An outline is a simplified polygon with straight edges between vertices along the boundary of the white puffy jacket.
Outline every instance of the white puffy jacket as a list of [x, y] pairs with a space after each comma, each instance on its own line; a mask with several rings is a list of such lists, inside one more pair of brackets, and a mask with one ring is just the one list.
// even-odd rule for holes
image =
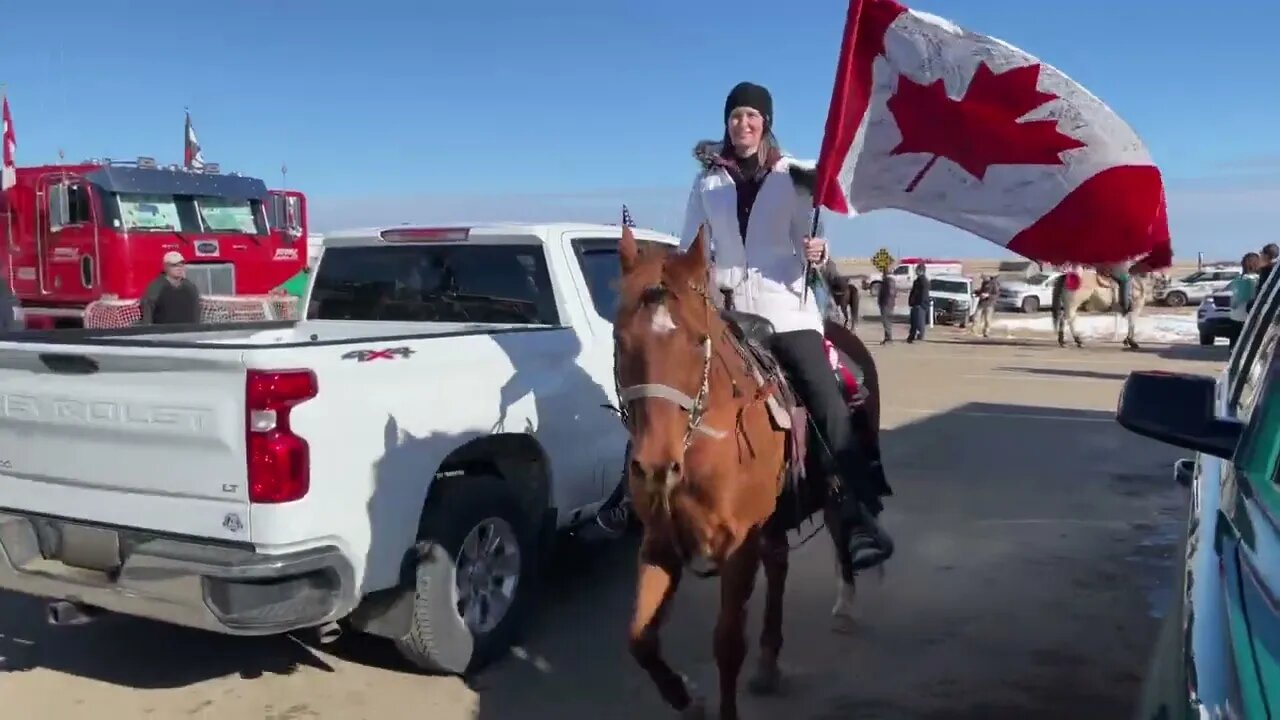
[[[822, 333], [823, 320], [815, 293], [810, 290], [802, 306], [801, 299], [805, 283], [803, 240], [812, 230], [812, 196], [809, 190], [796, 183], [791, 168], [812, 171], [813, 165], [784, 155], [775, 165], [762, 184], [751, 211], [745, 244], [739, 230], [736, 186], [728, 171], [719, 165], [706, 163], [694, 182], [688, 201], [682, 238], [682, 248], [688, 249], [701, 225], [706, 225], [712, 264], [712, 298], [719, 305], [723, 298], [714, 289], [731, 289], [736, 310], [763, 316], [772, 322], [778, 332], [812, 329]], [[694, 153], [704, 155], [708, 147], [704, 142]]]

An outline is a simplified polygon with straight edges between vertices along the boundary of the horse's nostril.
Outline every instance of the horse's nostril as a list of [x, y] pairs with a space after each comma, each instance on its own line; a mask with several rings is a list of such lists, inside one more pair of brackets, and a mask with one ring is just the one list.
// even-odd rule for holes
[[644, 473], [642, 465], [636, 460], [631, 460], [630, 465], [630, 473], [635, 476], [643, 477]]
[[669, 470], [670, 474], [678, 476], [680, 475], [682, 467], [679, 461], [671, 463]]

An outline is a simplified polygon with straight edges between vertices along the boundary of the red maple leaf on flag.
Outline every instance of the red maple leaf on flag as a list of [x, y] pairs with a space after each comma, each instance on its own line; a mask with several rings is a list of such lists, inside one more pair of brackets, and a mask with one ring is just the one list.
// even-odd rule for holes
[[1061, 151], [1085, 147], [1085, 143], [1058, 132], [1056, 119], [1046, 119], [1018, 122], [1019, 118], [1059, 97], [1036, 88], [1041, 67], [1038, 63], [1010, 69], [997, 75], [984, 63], [979, 63], [962, 98], [954, 100], [948, 96], [942, 78], [924, 86], [900, 75], [895, 93], [888, 99], [887, 106], [896, 122], [903, 139], [889, 154], [928, 153], [934, 155], [905, 189], [911, 192], [940, 156], [950, 159], [980, 181], [991, 165], [1003, 164], [1046, 165], [1061, 164]]

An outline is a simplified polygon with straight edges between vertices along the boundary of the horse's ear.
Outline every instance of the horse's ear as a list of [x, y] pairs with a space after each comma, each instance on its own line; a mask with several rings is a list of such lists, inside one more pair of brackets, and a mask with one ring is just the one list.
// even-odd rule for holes
[[622, 231], [622, 236], [618, 246], [621, 269], [624, 274], [631, 271], [635, 266], [637, 262], [639, 253], [639, 248], [633, 233], [629, 226], [623, 226]]
[[706, 271], [707, 265], [706, 224], [701, 224], [693, 241], [680, 258], [680, 266], [692, 274], [699, 274]]

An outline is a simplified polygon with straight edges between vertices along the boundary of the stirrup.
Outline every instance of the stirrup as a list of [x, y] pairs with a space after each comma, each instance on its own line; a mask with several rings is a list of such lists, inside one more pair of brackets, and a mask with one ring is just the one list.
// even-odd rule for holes
[[856, 512], [849, 517], [850, 525], [850, 535], [847, 546], [851, 569], [855, 572], [880, 565], [892, 557], [895, 548], [894, 541], [865, 507], [859, 501], [856, 505]]

